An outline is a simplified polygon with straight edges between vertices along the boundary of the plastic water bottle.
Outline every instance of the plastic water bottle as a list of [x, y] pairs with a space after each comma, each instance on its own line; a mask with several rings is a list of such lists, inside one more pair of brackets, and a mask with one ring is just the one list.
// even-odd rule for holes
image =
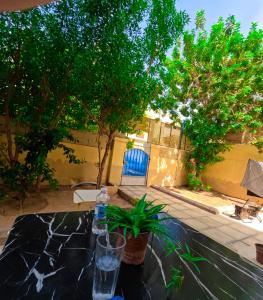
[[92, 226], [92, 232], [95, 234], [107, 233], [107, 225], [105, 224], [101, 224], [101, 222], [106, 221], [106, 208], [109, 198], [109, 197], [107, 193], [107, 189], [108, 188], [104, 187], [100, 190], [102, 191], [97, 195], [96, 200], [96, 204], [94, 216]]

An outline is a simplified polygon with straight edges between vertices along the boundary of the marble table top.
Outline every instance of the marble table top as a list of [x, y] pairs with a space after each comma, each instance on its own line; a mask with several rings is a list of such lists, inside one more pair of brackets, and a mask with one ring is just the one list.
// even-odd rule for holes
[[[57, 299], [64, 300], [86, 300], [91, 298], [94, 258], [95, 237], [91, 232], [92, 212], [64, 212], [62, 213], [32, 214], [18, 217], [13, 226], [3, 251], [0, 257], [0, 300], [10, 300], [34, 299], [41, 300]], [[145, 300], [208, 299], [236, 299], [240, 300], [257, 299], [263, 299], [263, 269], [249, 262], [235, 253], [182, 223], [177, 220], [168, 220], [166, 223], [174, 239], [183, 243], [187, 243], [194, 254], [207, 258], [208, 262], [199, 262], [200, 273], [191, 265], [180, 259], [176, 253], [166, 257], [163, 240], [157, 238], [153, 239], [151, 248], [149, 244], [144, 265], [138, 266], [129, 266], [122, 263], [115, 295], [123, 295], [126, 300]], [[165, 287], [170, 278], [171, 267], [179, 265], [183, 268], [184, 282], [182, 287], [179, 291], [174, 290], [168, 294]]]

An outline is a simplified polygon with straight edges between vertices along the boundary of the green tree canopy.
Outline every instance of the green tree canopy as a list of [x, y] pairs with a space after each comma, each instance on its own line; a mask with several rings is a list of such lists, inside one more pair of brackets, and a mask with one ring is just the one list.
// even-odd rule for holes
[[[22, 12], [10, 13], [4, 13], [0, 15], [0, 114], [3, 118], [4, 135], [7, 142], [2, 144], [0, 149], [1, 157], [0, 175], [4, 182], [10, 186], [12, 190], [19, 190], [24, 194], [26, 189], [40, 180], [47, 180], [54, 185], [53, 171], [46, 162], [48, 152], [58, 147], [63, 149], [70, 162], [80, 162], [74, 158], [73, 150], [60, 143], [64, 138], [73, 139], [67, 129], [76, 125], [75, 110], [79, 105], [73, 97], [69, 79], [71, 75], [75, 57], [79, 50], [78, 31], [76, 17], [74, 11], [75, 7], [71, 1], [64, 1], [43, 7]], [[22, 163], [18, 156], [24, 150], [26, 154], [26, 158]]]
[[[73, 77], [76, 96], [82, 101], [87, 117], [87, 125], [95, 125], [98, 131], [99, 171], [96, 185], [100, 185], [105, 164], [114, 135], [118, 132], [126, 133], [134, 130], [136, 122], [141, 120], [145, 111], [150, 104], [162, 91], [158, 74], [158, 70], [165, 58], [165, 53], [173, 44], [182, 31], [184, 25], [188, 18], [184, 12], [176, 12], [175, 0], [141, 0], [95, 1], [89, 0], [83, 4], [84, 12], [80, 21], [81, 35], [85, 50], [78, 55], [74, 70], [75, 74]], [[101, 149], [100, 138], [103, 134], [109, 138], [103, 154]]]
[[[144, 112], [152, 101], [161, 91], [158, 75], [158, 69], [164, 60], [166, 51], [171, 46], [182, 31], [185, 23], [188, 19], [185, 12], [176, 12], [175, 0], [120, 0], [114, 1], [106, 0], [63, 0], [43, 7], [21, 12], [0, 14], [0, 113], [4, 119], [4, 130], [8, 145], [1, 145], [1, 175], [12, 188], [28, 186], [39, 179], [52, 181], [53, 172], [46, 162], [48, 152], [61, 146], [70, 161], [77, 162], [71, 150], [60, 143], [63, 138], [71, 138], [68, 128], [86, 128], [95, 127], [98, 133], [99, 166], [98, 187], [101, 182], [102, 174], [112, 141], [116, 132], [128, 132], [134, 129], [136, 122], [142, 119]], [[108, 135], [108, 141], [103, 155], [100, 140], [101, 135]], [[26, 150], [27, 156], [23, 164], [19, 160], [19, 154]], [[12, 131], [16, 136], [13, 140]]]
[[[170, 109], [175, 119], [184, 120], [183, 129], [191, 144], [191, 149], [187, 158], [187, 165], [190, 170], [194, 170], [194, 175], [198, 178], [208, 164], [217, 162], [222, 159], [218, 154], [228, 148], [225, 138], [228, 132], [249, 130], [254, 134], [263, 124], [263, 43], [263, 30], [258, 28], [257, 24], [252, 24], [249, 32], [246, 37], [240, 30], [240, 25], [233, 15], [225, 20], [219, 18], [218, 22], [212, 26], [211, 31], [207, 32], [204, 28], [205, 17], [204, 12], [199, 11], [196, 18], [196, 28], [191, 31], [185, 31], [181, 43], [177, 43], [174, 49], [172, 58], [167, 60], [166, 67], [163, 71], [162, 76], [165, 85], [170, 86], [162, 100], [159, 102], [160, 108]], [[193, 178], [193, 174], [188, 178]]]

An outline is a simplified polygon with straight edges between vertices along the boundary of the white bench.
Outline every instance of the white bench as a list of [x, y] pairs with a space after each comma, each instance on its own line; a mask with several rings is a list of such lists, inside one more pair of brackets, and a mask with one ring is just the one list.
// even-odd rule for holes
[[99, 194], [101, 190], [75, 190], [73, 196], [73, 202], [79, 204], [85, 202], [95, 202], [96, 200], [97, 195]]
[[[102, 191], [99, 189], [87, 189], [84, 188], [87, 187], [96, 187], [96, 182], [81, 182], [71, 186], [71, 189], [75, 189], [73, 195], [73, 203], [79, 204], [85, 202], [95, 202], [97, 195]], [[75, 188], [78, 188], [85, 187], [82, 189], [77, 189]], [[103, 185], [100, 187], [104, 187]]]

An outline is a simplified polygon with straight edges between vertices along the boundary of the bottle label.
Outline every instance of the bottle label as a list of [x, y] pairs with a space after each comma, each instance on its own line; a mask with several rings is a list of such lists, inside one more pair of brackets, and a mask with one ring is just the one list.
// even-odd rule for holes
[[105, 218], [106, 216], [106, 206], [103, 204], [98, 204], [97, 206], [96, 204], [95, 211], [95, 218], [98, 219]]

